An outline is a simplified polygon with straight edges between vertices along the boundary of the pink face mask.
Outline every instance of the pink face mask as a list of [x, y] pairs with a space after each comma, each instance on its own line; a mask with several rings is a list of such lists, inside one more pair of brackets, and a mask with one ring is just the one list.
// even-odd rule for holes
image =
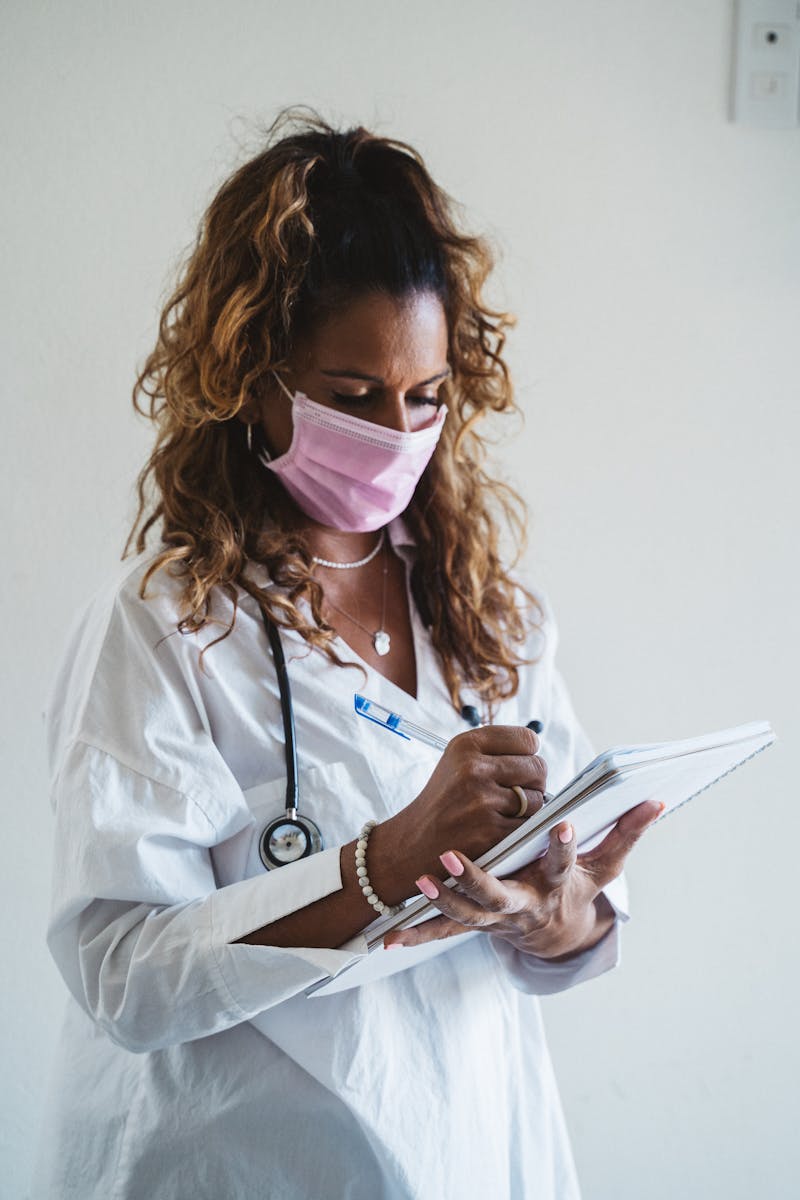
[[316, 403], [300, 392], [292, 396], [281, 379], [273, 373], [293, 405], [293, 437], [288, 452], [271, 461], [265, 450], [259, 456], [261, 463], [278, 476], [293, 499], [308, 516], [324, 525], [346, 531], [372, 531], [381, 528], [407, 508], [416, 486], [436, 447], [446, 415], [446, 408], [441, 406], [434, 421], [423, 429], [411, 432], [396, 431]]

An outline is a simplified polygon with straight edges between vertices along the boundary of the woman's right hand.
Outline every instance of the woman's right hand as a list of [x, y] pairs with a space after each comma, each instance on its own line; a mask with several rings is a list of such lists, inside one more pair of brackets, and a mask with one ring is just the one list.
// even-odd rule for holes
[[[423, 790], [406, 808], [374, 829], [369, 842], [369, 874], [379, 896], [390, 904], [416, 894], [415, 880], [424, 873], [445, 879], [446, 875], [438, 856], [455, 845], [473, 861], [518, 827], [520, 823], [543, 805], [547, 768], [539, 754], [537, 734], [522, 726], [486, 726], [459, 734], [449, 743]], [[519, 817], [520, 799], [512, 786], [522, 787], [529, 798], [525, 817]]]

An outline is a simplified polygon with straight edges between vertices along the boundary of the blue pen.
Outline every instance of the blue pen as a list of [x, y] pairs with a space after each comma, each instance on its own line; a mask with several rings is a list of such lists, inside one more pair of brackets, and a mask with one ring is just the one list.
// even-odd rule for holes
[[355, 710], [357, 714], [408, 740], [416, 740], [442, 752], [450, 741], [404, 718], [400, 715], [360, 694], [355, 694], [354, 698]]

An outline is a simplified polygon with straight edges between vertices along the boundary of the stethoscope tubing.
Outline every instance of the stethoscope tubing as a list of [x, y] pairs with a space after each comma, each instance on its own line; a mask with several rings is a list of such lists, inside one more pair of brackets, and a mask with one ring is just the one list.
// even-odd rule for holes
[[289, 675], [281, 638], [277, 627], [262, 608], [262, 617], [271, 648], [275, 664], [279, 689], [281, 710], [284, 733], [284, 742], [287, 778], [286, 791], [286, 816], [290, 819], [296, 819], [299, 797], [296, 733]]

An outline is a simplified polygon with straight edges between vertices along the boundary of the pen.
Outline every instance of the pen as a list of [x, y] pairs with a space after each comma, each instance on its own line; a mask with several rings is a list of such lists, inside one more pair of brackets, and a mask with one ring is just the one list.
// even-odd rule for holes
[[357, 714], [408, 740], [416, 740], [442, 752], [446, 747], [449, 740], [410, 721], [400, 715], [360, 694], [354, 694], [355, 710]]
[[[450, 741], [408, 720], [362, 695], [354, 694], [354, 701], [356, 713], [409, 740], [416, 740], [440, 750], [444, 750]], [[533, 730], [537, 735], [542, 732], [543, 724], [538, 720], [529, 721], [526, 727]], [[462, 710], [463, 716], [466, 710]], [[476, 722], [470, 722], [474, 726]]]

